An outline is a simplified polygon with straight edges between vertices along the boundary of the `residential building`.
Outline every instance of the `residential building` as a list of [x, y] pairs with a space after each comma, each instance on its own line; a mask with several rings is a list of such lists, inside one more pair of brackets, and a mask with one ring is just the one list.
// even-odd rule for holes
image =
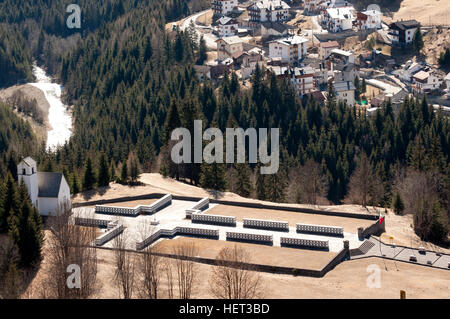
[[415, 62], [408, 60], [405, 64], [401, 66], [401, 68], [394, 71], [393, 72], [394, 76], [395, 75], [402, 80], [408, 82], [412, 82], [413, 80], [413, 75], [421, 70], [422, 70], [426, 67], [423, 64]]
[[450, 98], [450, 72], [449, 72], [444, 79], [446, 86], [446, 94], [447, 98]]
[[427, 72], [422, 70], [418, 72], [413, 75], [413, 85], [412, 87], [414, 92], [421, 93], [421, 94], [427, 92], [434, 90], [439, 89], [439, 88], [443, 81], [441, 77], [439, 77], [437, 73], [431, 72]]
[[238, 24], [237, 20], [232, 18], [224, 16], [217, 20], [217, 24], [218, 32], [219, 37], [227, 37], [235, 35], [239, 34], [238, 33]]
[[419, 27], [419, 23], [415, 20], [410, 20], [406, 21], [398, 21], [390, 24], [389, 28], [390, 30], [388, 34], [390, 35], [393, 44], [398, 44], [403, 45], [407, 44], [412, 43], [414, 34]]
[[70, 189], [62, 173], [44, 172], [38, 172], [36, 162], [31, 157], [27, 157], [20, 162], [17, 166], [18, 179], [19, 183], [23, 181], [27, 188], [30, 200], [33, 206], [37, 208], [42, 216], [53, 216], [62, 208], [71, 209], [71, 204]]
[[347, 106], [353, 107], [355, 104], [355, 91], [356, 89], [354, 85], [353, 81], [346, 81], [344, 82], [334, 82], [333, 84], [336, 97], [336, 100], [339, 101], [343, 102], [347, 104]]
[[362, 12], [358, 12], [356, 17], [358, 30], [379, 29], [382, 27], [382, 13], [376, 10], [369, 10]]
[[307, 47], [308, 39], [297, 35], [290, 37], [276, 40], [269, 42], [269, 58], [281, 58], [281, 62], [294, 63], [298, 62], [306, 56], [307, 52]]
[[355, 19], [354, 13], [355, 11], [353, 7], [349, 6], [350, 7], [330, 8], [326, 9], [322, 16], [322, 23], [326, 29], [327, 29], [331, 32], [338, 32], [352, 29], [353, 23]]
[[251, 23], [256, 24], [267, 21], [274, 22], [285, 21], [289, 19], [290, 13], [289, 15], [290, 6], [283, 1], [279, 0], [258, 0], [248, 7], [248, 13]]
[[319, 5], [325, 0], [304, 0], [304, 10], [305, 12], [314, 13], [319, 11], [320, 10], [320, 6]]
[[403, 102], [405, 97], [407, 96], [407, 91], [402, 88], [398, 86], [391, 82], [387, 82], [380, 79], [366, 79], [366, 84], [368, 88], [371, 87], [369, 91], [372, 91], [373, 96], [379, 99], [390, 100], [392, 104], [399, 104]]
[[354, 81], [356, 76], [359, 76], [359, 74], [355, 64], [353, 63], [349, 63], [341, 67], [339, 67], [334, 70], [334, 80], [337, 82], [341, 82]]
[[308, 66], [304, 67], [287, 67], [271, 66], [267, 68], [269, 72], [274, 72], [278, 78], [286, 78], [290, 80], [299, 96], [302, 96], [306, 94], [311, 94], [314, 90], [314, 69]]
[[263, 38], [274, 37], [286, 36], [293, 35], [293, 33], [294, 27], [290, 25], [284, 23], [278, 22], [271, 22], [267, 21], [262, 23], [261, 24], [261, 35]]
[[231, 37], [218, 38], [220, 39], [216, 40], [217, 45], [217, 49], [218, 59], [220, 61], [225, 60], [231, 58], [233, 58], [233, 55], [239, 52], [243, 52], [243, 43], [241, 39], [237, 36], [229, 36]]
[[339, 47], [339, 45], [337, 41], [328, 41], [326, 42], [321, 42], [319, 45], [319, 51], [318, 49], [319, 58], [323, 60], [327, 58], [332, 53], [330, 52], [334, 49], [338, 49]]
[[236, 8], [238, 7], [238, 0], [212, 0], [211, 2], [214, 15], [215, 16], [225, 16], [231, 12]]

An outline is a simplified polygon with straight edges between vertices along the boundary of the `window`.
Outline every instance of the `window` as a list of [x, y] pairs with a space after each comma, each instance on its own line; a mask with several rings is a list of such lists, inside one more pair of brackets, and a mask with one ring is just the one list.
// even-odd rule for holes
[[22, 175], [26, 175], [26, 170], [24, 168], [22, 171]]

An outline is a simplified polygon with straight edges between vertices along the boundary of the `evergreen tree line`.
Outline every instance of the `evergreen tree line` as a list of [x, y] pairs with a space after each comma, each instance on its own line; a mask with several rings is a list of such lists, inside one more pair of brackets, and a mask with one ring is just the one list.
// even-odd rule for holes
[[31, 82], [34, 78], [32, 71], [32, 57], [31, 50], [29, 50], [26, 39], [17, 28], [4, 23], [0, 23], [0, 88], [7, 87], [15, 84], [18, 82]]

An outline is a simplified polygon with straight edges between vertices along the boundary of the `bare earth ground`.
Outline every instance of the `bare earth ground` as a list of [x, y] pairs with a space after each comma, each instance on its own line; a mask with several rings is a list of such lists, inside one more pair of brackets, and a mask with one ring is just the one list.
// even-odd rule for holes
[[450, 25], [450, 3], [446, 0], [403, 0], [401, 3], [400, 9], [396, 12], [393, 13], [393, 18], [389, 18], [385, 17], [386, 21], [391, 22], [391, 21], [415, 19], [416, 20], [424, 25]]
[[38, 106], [42, 112], [45, 120], [44, 125], [39, 124], [30, 117], [19, 114], [22, 118], [29, 122], [33, 130], [37, 137], [39, 143], [46, 141], [47, 136], [47, 132], [50, 128], [50, 124], [48, 122], [48, 113], [50, 106], [47, 101], [43, 92], [39, 89], [31, 85], [26, 84], [24, 85], [18, 85], [7, 88], [0, 91], [0, 100], [5, 100], [9, 98], [17, 91], [22, 91], [25, 97], [31, 100], [36, 99]]
[[315, 224], [319, 225], [343, 227], [345, 232], [357, 233], [357, 227], [368, 227], [375, 222], [372, 220], [367, 220], [330, 216], [301, 213], [263, 209], [259, 209], [240, 207], [222, 205], [218, 205], [209, 210], [208, 209], [208, 214], [224, 215], [229, 216], [235, 216], [239, 222], [244, 218], [251, 218], [284, 221], [289, 222], [289, 225], [295, 227], [296, 223]]
[[[358, 260], [346, 261], [340, 264], [322, 278], [300, 277], [265, 273], [261, 273], [264, 286], [265, 298], [286, 298], [290, 299], [305, 298], [373, 298], [379, 299], [386, 298], [399, 298], [399, 290], [406, 290], [406, 298], [449, 298], [450, 284], [450, 276], [448, 271], [399, 262], [386, 261], [376, 258], [367, 258]], [[118, 291], [113, 281], [114, 271], [114, 255], [112, 251], [98, 249], [97, 253], [98, 257], [98, 269], [99, 289], [93, 298], [119, 298]], [[196, 264], [199, 272], [196, 283], [197, 288], [193, 298], [214, 298], [209, 291], [209, 280], [213, 266], [202, 264]], [[381, 272], [381, 288], [368, 288], [366, 282], [370, 274], [367, 270], [368, 265], [377, 265]], [[40, 271], [23, 297], [30, 298], [37, 298], [41, 296], [42, 287], [40, 286], [42, 274]], [[167, 282], [163, 276], [160, 286], [160, 298], [167, 298]]]
[[186, 237], [178, 237], [171, 240], [161, 240], [155, 247], [159, 250], [166, 253], [172, 253], [173, 247], [181, 243], [195, 243], [199, 251], [199, 256], [205, 258], [216, 258], [222, 248], [228, 247], [231, 248], [236, 244], [251, 252], [252, 262], [262, 264], [273, 266], [292, 267], [320, 270], [336, 255], [336, 253], [320, 251], [306, 250], [282, 247], [274, 247], [262, 245], [230, 242], [218, 240], [191, 238]]

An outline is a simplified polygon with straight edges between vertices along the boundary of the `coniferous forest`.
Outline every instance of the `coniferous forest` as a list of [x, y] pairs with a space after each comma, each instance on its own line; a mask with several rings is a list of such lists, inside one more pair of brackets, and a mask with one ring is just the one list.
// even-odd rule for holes
[[[69, 142], [55, 152], [48, 152], [44, 146], [36, 145], [30, 126], [16, 116], [7, 105], [0, 105], [0, 169], [4, 196], [0, 200], [0, 229], [2, 233], [11, 233], [20, 253], [29, 247], [40, 247], [41, 239], [38, 235], [26, 237], [33, 244], [23, 244], [18, 234], [34, 229], [40, 231], [40, 222], [35, 211], [30, 207], [22, 186], [13, 184], [16, 163], [24, 156], [32, 156], [38, 161], [40, 171], [63, 171], [73, 193], [99, 186], [107, 186], [110, 181], [135, 182], [140, 172], [158, 171], [167, 176], [219, 191], [230, 190], [242, 195], [279, 202], [288, 201], [316, 204], [320, 201], [336, 203], [347, 202], [393, 208], [397, 213], [414, 212], [416, 232], [424, 239], [439, 241], [445, 239], [448, 233], [450, 168], [450, 131], [448, 118], [440, 111], [434, 112], [426, 98], [408, 99], [396, 110], [388, 102], [371, 118], [335, 100], [331, 94], [324, 106], [309, 98], [300, 99], [290, 84], [261, 69], [256, 70], [249, 89], [242, 88], [235, 73], [228, 74], [219, 84], [199, 81], [193, 67], [204, 51], [190, 32], [165, 31], [165, 24], [189, 14], [194, 1], [181, 0], [145, 1], [126, 0], [78, 1], [84, 9], [81, 32], [65, 28], [65, 6], [71, 1], [19, 1], [5, 0], [0, 2], [0, 88], [32, 80], [31, 65], [34, 59], [49, 66], [49, 71], [65, 86], [64, 97], [68, 105], [73, 105], [74, 133]], [[170, 131], [181, 126], [192, 130], [195, 119], [203, 120], [204, 128], [217, 127], [224, 131], [228, 127], [280, 128], [280, 171], [274, 175], [259, 175], [259, 167], [247, 164], [197, 164], [175, 165], [168, 160]], [[427, 196], [411, 203], [410, 196], [421, 187], [433, 190]], [[302, 186], [304, 179], [318, 181], [315, 187]], [[25, 260], [22, 255], [21, 263], [29, 265], [36, 260]]]

